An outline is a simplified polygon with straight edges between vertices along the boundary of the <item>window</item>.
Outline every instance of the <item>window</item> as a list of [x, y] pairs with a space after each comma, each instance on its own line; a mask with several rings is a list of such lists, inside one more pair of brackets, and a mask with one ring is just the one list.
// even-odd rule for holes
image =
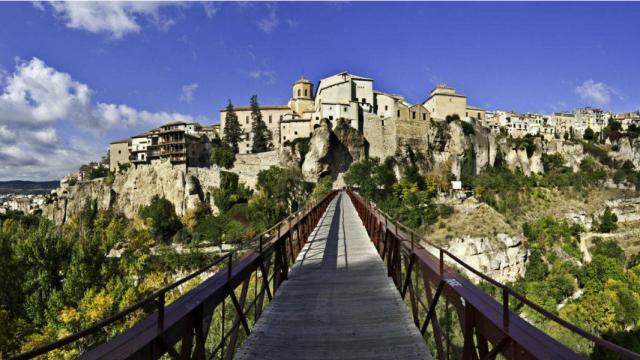
[[316, 120], [319, 120], [319, 118], [320, 117], [316, 116]]
[[382, 120], [381, 123], [382, 127], [384, 127], [384, 120]]
[[329, 116], [329, 120], [333, 120], [333, 116]]
[[298, 97], [302, 96], [301, 95], [301, 91], [302, 90], [298, 89], [297, 94]]
[[366, 98], [362, 98], [361, 101], [361, 103], [364, 103], [362, 104], [366, 103]]
[[286, 136], [283, 136], [283, 140], [286, 140]]
[[249, 118], [248, 114], [245, 118], [245, 123], [248, 124], [249, 124]]
[[427, 114], [423, 113], [423, 120], [426, 120], [426, 115]]
[[296, 131], [294, 131], [294, 135], [298, 135], [298, 132]]
[[397, 110], [397, 117], [400, 117], [400, 110]]
[[416, 117], [416, 113], [414, 110], [412, 113], [412, 119], [415, 119]]
[[269, 115], [268, 120], [271, 125], [272, 122], [272, 115]]
[[280, 121], [284, 120], [283, 119], [283, 115], [280, 115], [279, 118]]
[[344, 107], [344, 111], [347, 112], [348, 110], [348, 108], [346, 107]]
[[479, 111], [477, 114], [477, 118], [480, 119], [482, 119], [481, 114]]
[[118, 154], [121, 154], [121, 150], [118, 150]]
[[385, 105], [385, 110], [388, 110], [388, 105]]
[[464, 113], [467, 114], [464, 116], [468, 117], [468, 115], [469, 117], [468, 112]]
[[304, 95], [306, 98], [307, 94], [307, 89], [305, 89], [304, 91]]

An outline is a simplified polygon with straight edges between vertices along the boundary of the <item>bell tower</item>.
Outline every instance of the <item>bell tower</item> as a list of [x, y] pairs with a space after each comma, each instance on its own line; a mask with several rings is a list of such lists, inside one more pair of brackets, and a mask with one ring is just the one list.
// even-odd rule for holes
[[293, 88], [292, 99], [305, 99], [309, 100], [312, 99], [313, 84], [308, 80], [301, 76], [301, 78], [293, 84]]

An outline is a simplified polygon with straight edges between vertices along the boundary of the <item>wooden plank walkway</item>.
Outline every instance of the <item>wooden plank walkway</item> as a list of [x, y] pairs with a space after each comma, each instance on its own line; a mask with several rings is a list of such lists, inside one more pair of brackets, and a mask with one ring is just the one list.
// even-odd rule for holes
[[254, 327], [250, 336], [236, 355], [235, 359], [323, 359], [431, 359], [425, 344], [408, 311], [392, 281], [387, 275], [385, 266], [377, 253], [349, 197], [342, 193], [334, 199], [298, 257], [290, 272], [289, 279], [282, 284], [275, 297]]

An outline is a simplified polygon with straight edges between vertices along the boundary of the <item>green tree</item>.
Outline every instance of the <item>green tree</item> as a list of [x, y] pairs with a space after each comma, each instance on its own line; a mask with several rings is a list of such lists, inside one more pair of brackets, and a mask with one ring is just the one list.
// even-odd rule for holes
[[253, 95], [251, 98], [251, 106], [252, 128], [251, 132], [252, 148], [252, 153], [257, 153], [264, 152], [270, 149], [271, 145], [272, 137], [271, 133], [262, 118], [262, 114], [257, 99], [257, 95]]
[[593, 140], [595, 136], [595, 134], [593, 130], [589, 127], [584, 131], [583, 136], [583, 138], [586, 140]]
[[223, 142], [227, 145], [231, 146], [233, 150], [234, 154], [239, 152], [238, 143], [241, 141], [244, 134], [239, 122], [232, 103], [230, 99], [226, 108], [225, 125], [223, 131]]
[[369, 199], [373, 199], [374, 195], [378, 188], [378, 184], [374, 175], [379, 162], [378, 158], [369, 158], [351, 164], [344, 176], [345, 183], [349, 186], [358, 188], [358, 191], [364, 196]]
[[609, 233], [617, 229], [617, 221], [618, 219], [615, 213], [614, 214], [608, 206], [604, 212], [599, 218], [599, 222], [598, 231], [605, 233]]
[[19, 250], [23, 268], [25, 272], [24, 293], [27, 294], [25, 308], [28, 316], [34, 324], [41, 325], [45, 323], [45, 316], [48, 300], [53, 291], [60, 289], [67, 269], [71, 252], [71, 246], [63, 237], [57, 235], [55, 226], [47, 221], [42, 221], [19, 246]]
[[183, 226], [176, 214], [174, 205], [168, 200], [166, 198], [155, 195], [152, 199], [150, 204], [146, 206], [142, 206], [139, 211], [140, 216], [150, 228], [152, 236], [157, 239], [164, 240], [179, 230]]
[[228, 169], [232, 168], [235, 161], [235, 154], [237, 151], [231, 146], [224, 143], [224, 142], [217, 138], [212, 141], [212, 144], [210, 158], [211, 163], [219, 166]]
[[333, 185], [333, 179], [329, 176], [325, 176], [320, 178], [316, 184], [308, 200], [307, 204], [312, 204], [317, 201], [321, 198], [326, 194], [332, 191]]

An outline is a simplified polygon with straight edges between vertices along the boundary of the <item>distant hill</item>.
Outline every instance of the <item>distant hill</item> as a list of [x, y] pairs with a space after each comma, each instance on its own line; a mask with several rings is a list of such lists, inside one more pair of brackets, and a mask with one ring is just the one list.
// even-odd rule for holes
[[48, 193], [59, 186], [59, 180], [47, 181], [31, 181], [14, 180], [10, 181], [0, 181], [0, 194], [8, 194], [12, 193], [19, 194], [43, 194]]

